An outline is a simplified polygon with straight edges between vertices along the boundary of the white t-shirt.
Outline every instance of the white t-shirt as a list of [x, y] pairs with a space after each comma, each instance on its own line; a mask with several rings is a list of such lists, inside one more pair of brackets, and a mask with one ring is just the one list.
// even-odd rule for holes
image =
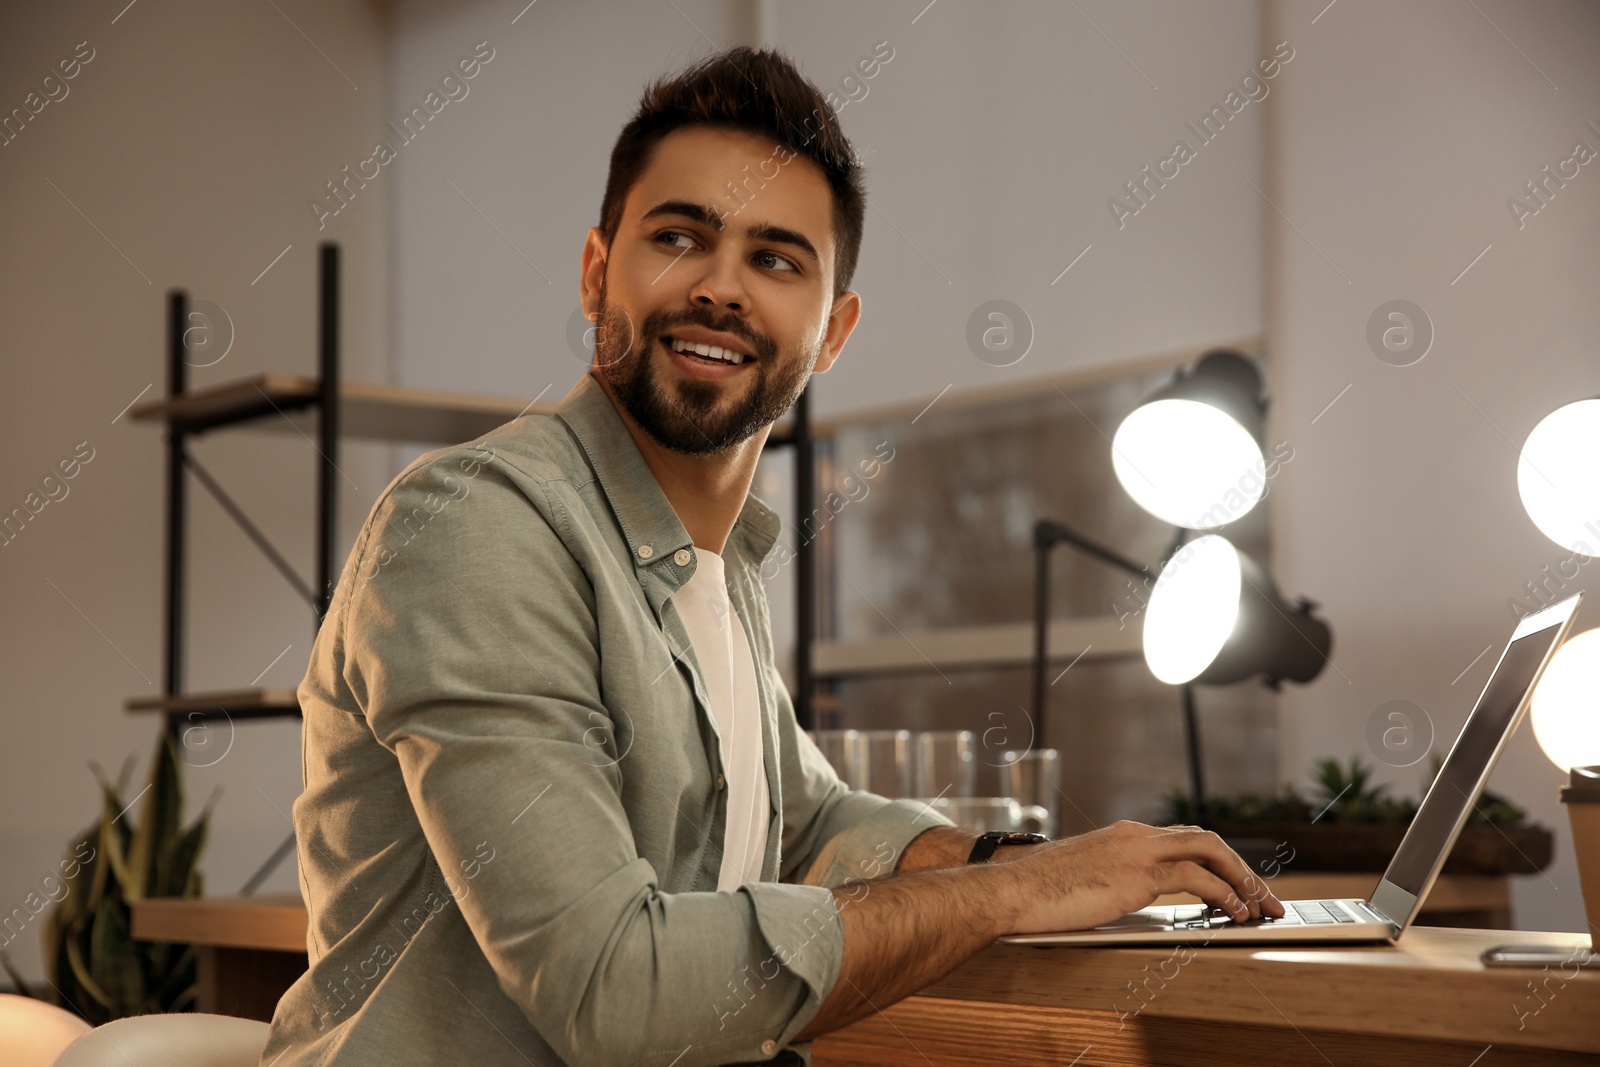
[[718, 890], [733, 890], [743, 883], [759, 881], [767, 842], [770, 796], [764, 767], [760, 707], [753, 656], [743, 627], [727, 594], [724, 559], [717, 554], [696, 546], [697, 565], [693, 574], [672, 598], [690, 639], [710, 701], [728, 790], [726, 831]]

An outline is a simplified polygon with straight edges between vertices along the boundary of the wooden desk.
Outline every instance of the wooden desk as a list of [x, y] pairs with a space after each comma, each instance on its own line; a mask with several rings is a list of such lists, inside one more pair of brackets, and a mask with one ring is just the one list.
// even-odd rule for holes
[[[1048, 1064], [1059, 1067], [1099, 1064], [1226, 1065], [1299, 1063], [1445, 1065], [1449, 1067], [1600, 1063], [1600, 975], [1599, 963], [1563, 980], [1559, 970], [1484, 970], [1476, 959], [1481, 948], [1508, 943], [1580, 944], [1581, 935], [1417, 927], [1406, 932], [1399, 947], [1208, 947], [1176, 951], [1170, 947], [1101, 949], [992, 946], [922, 993], [816, 1043], [815, 1066]], [[306, 969], [306, 911], [297, 894], [271, 896], [143, 901], [133, 904], [133, 937], [199, 945], [201, 986], [199, 1010], [269, 1021], [281, 993]], [[1446, 916], [1509, 906], [1504, 880], [1456, 877], [1437, 882], [1424, 915]], [[1377, 876], [1284, 873], [1271, 881], [1275, 892], [1288, 897], [1364, 896]], [[1530, 980], [1540, 984], [1541, 1001], [1529, 989]]]
[[[1396, 946], [1344, 947], [1046, 948], [994, 945], [924, 991], [815, 1043], [814, 1067], [989, 1067], [1001, 1064], [1234, 1067], [1251, 1064], [1316, 1064], [1437, 1067], [1531, 1067], [1600, 1063], [1600, 962], [1565, 970], [1483, 969], [1477, 958], [1482, 949], [1505, 942], [1588, 946], [1585, 935], [1412, 927]], [[1541, 985], [1542, 1002], [1529, 990], [1530, 979]]]

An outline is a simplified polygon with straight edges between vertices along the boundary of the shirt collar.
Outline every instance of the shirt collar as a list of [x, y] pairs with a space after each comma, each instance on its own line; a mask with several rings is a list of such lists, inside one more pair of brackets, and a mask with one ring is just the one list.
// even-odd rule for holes
[[[555, 410], [559, 418], [571, 429], [588, 459], [617, 519], [636, 565], [650, 566], [663, 561], [671, 561], [679, 549], [694, 549], [691, 538], [643, 458], [619, 412], [591, 372], [585, 373]], [[782, 526], [779, 517], [753, 494], [748, 494], [728, 540], [751, 562], [758, 565], [771, 550]]]

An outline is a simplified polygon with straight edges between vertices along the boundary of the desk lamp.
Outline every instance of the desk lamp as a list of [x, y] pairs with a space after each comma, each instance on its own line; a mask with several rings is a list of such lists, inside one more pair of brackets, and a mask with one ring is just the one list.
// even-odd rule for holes
[[[1256, 364], [1235, 351], [1214, 348], [1139, 405], [1119, 426], [1112, 443], [1113, 468], [1124, 489], [1146, 511], [1182, 529], [1163, 563], [1146, 609], [1142, 642], [1147, 665], [1160, 681], [1182, 686], [1189, 770], [1198, 823], [1208, 824], [1193, 683], [1226, 684], [1259, 675], [1275, 690], [1284, 678], [1305, 684], [1319, 673], [1332, 645], [1329, 626], [1312, 615], [1314, 604], [1302, 598], [1294, 607], [1286, 604], [1262, 567], [1218, 533], [1184, 544], [1189, 530], [1211, 530], [1241, 519], [1266, 493], [1265, 460], [1260, 446], [1266, 405]], [[1046, 634], [1049, 615], [1049, 551], [1064, 542], [1147, 580], [1156, 572], [1049, 520], [1036, 523], [1034, 714], [1038, 735], [1044, 734]]]

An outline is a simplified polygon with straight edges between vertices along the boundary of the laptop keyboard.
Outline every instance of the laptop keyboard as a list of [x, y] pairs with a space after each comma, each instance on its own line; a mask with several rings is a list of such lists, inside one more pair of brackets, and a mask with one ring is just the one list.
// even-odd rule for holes
[[1357, 921], [1342, 905], [1334, 901], [1323, 901], [1321, 902], [1291, 902], [1291, 905], [1300, 919], [1305, 923], [1315, 925], [1334, 923], [1351, 923]]
[[[1286, 906], [1301, 923], [1307, 925], [1328, 925], [1366, 921], [1351, 914], [1350, 909], [1336, 900], [1321, 901], [1286, 901]], [[1267, 916], [1242, 924], [1236, 924], [1225, 910], [1219, 907], [1196, 907], [1191, 910], [1187, 908], [1180, 908], [1175, 916], [1175, 926], [1201, 928], [1225, 925], [1246, 925], [1269, 924], [1285, 921]]]

